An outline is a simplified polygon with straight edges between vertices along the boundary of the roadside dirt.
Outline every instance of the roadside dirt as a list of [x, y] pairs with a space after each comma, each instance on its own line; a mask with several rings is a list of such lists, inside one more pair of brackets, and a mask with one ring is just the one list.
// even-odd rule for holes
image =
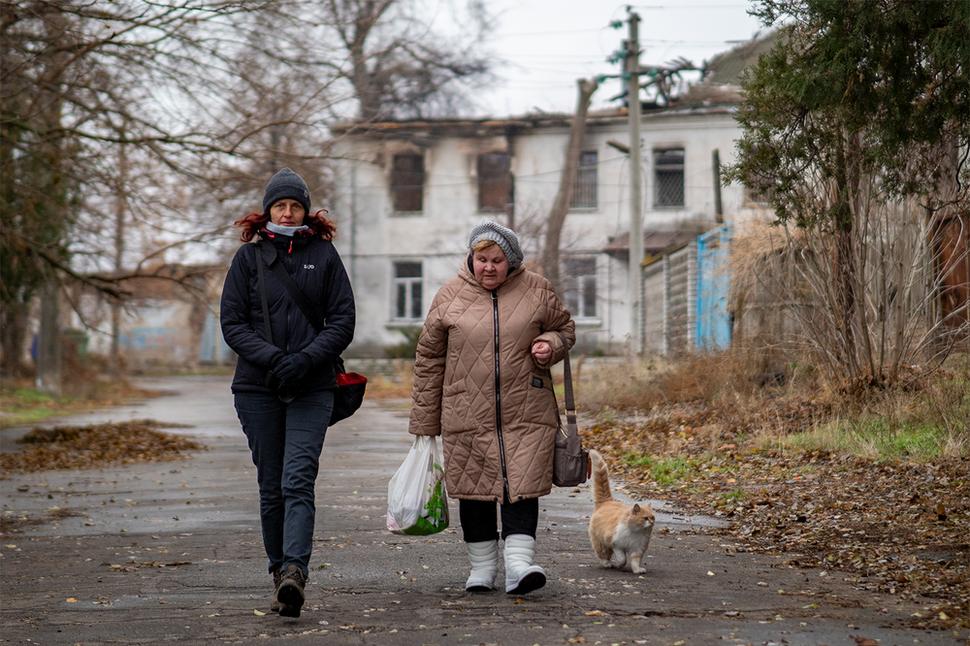
[[626, 482], [633, 496], [669, 500], [683, 509], [730, 520], [730, 526], [717, 532], [735, 542], [740, 550], [784, 556], [786, 565], [821, 569], [863, 591], [877, 591], [912, 600], [924, 596], [933, 601], [913, 613], [909, 620], [917, 627], [970, 629], [970, 459], [940, 460], [931, 464], [877, 461], [823, 452], [798, 452], [761, 449], [750, 432], [766, 420], [780, 428], [799, 429], [822, 412], [809, 403], [785, 402], [778, 408], [758, 411], [758, 419], [739, 420], [700, 403], [660, 407], [644, 418], [590, 425], [585, 432], [586, 443], [607, 456], [612, 473]]

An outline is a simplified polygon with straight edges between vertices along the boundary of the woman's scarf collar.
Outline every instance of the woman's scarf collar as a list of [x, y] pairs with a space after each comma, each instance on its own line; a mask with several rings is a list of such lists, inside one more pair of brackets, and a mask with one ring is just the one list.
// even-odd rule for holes
[[281, 235], [292, 237], [296, 236], [296, 235], [310, 230], [309, 225], [293, 226], [288, 226], [276, 224], [272, 222], [267, 222], [265, 226], [266, 230]]

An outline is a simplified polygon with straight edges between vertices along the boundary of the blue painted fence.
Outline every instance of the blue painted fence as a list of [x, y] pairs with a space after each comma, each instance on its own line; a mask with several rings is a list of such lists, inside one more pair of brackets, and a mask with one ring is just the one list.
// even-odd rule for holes
[[696, 241], [697, 265], [697, 274], [695, 320], [695, 344], [698, 349], [713, 350], [724, 349], [730, 346], [732, 324], [727, 305], [730, 286], [729, 260], [730, 256], [730, 229], [726, 224], [699, 235]]

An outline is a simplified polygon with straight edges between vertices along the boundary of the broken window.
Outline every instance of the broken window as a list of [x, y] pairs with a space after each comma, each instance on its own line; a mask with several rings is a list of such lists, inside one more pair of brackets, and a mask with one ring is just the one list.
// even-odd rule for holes
[[508, 153], [502, 152], [495, 152], [478, 155], [477, 161], [478, 193], [478, 203], [479, 211], [486, 212], [497, 212], [510, 213], [513, 200], [513, 182], [510, 167], [510, 157]]
[[403, 153], [393, 155], [391, 178], [391, 190], [393, 207], [394, 211], [403, 212], [419, 212], [423, 210], [424, 162], [423, 155], [416, 153]]
[[685, 176], [684, 153], [684, 148], [654, 149], [654, 207], [681, 207], [685, 205], [685, 191], [684, 180]]
[[594, 151], [585, 151], [581, 154], [576, 174], [571, 201], [570, 208], [586, 209], [597, 208], [598, 160], [598, 153]]

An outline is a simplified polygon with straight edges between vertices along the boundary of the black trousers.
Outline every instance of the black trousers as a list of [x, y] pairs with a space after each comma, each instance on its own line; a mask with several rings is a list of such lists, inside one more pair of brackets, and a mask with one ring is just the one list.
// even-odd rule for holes
[[[465, 542], [476, 542], [496, 540], [498, 536], [496, 505], [495, 501], [484, 501], [459, 499], [459, 516]], [[538, 497], [513, 503], [505, 502], [500, 505], [502, 525], [501, 539], [514, 534], [525, 534], [535, 539], [538, 521]]]

